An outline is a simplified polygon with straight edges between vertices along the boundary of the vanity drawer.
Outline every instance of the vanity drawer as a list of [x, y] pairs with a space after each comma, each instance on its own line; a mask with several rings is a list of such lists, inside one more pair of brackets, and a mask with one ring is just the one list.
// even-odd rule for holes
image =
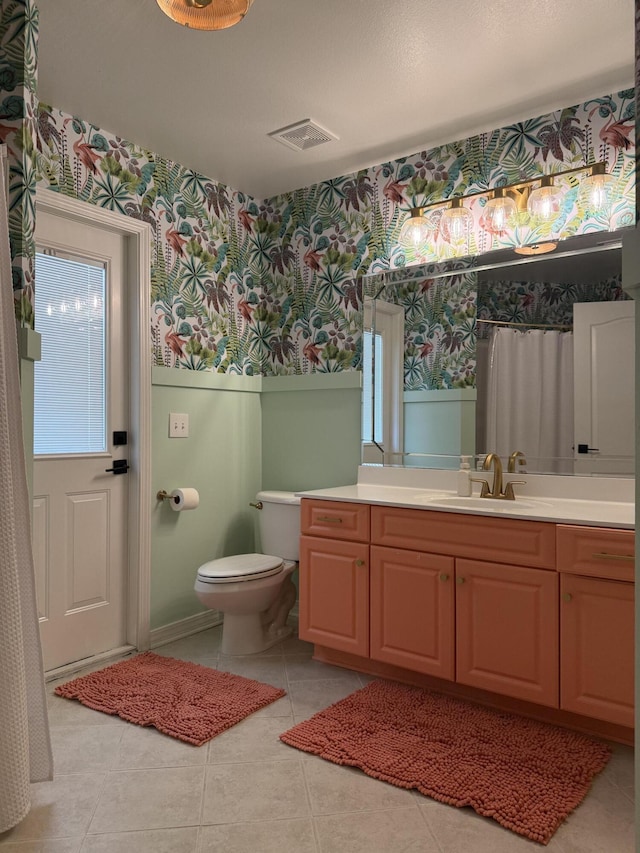
[[301, 502], [301, 532], [306, 535], [310, 535], [362, 542], [368, 542], [370, 533], [370, 505], [347, 502], [341, 502], [307, 499], [303, 498]]
[[557, 525], [557, 565], [558, 571], [608, 579], [634, 581], [635, 531], [631, 530], [580, 526]]
[[555, 569], [555, 524], [514, 519], [502, 519], [477, 515], [466, 515], [425, 510], [416, 510], [373, 505], [371, 518], [372, 544], [485, 560], [503, 563], [550, 569]]

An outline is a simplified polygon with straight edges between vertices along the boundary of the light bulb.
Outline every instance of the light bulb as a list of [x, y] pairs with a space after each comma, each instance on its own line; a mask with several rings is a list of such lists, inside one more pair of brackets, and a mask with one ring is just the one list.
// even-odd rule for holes
[[400, 232], [400, 242], [404, 245], [416, 249], [423, 245], [427, 240], [430, 233], [433, 229], [431, 224], [427, 218], [423, 215], [423, 208], [412, 208], [409, 217], [404, 223]]
[[529, 215], [544, 222], [550, 222], [554, 220], [561, 211], [564, 193], [560, 187], [554, 186], [552, 177], [547, 175], [542, 177], [540, 187], [532, 191], [527, 202], [527, 208]]
[[593, 166], [591, 175], [582, 180], [579, 192], [579, 201], [586, 209], [588, 213], [592, 215], [603, 214], [608, 214], [611, 202], [611, 191], [614, 177], [606, 173], [604, 163], [598, 163]]
[[473, 217], [470, 211], [464, 207], [460, 198], [452, 199], [451, 206], [443, 212], [440, 222], [441, 232], [444, 240], [451, 244], [467, 243], [473, 222]]
[[517, 207], [515, 201], [505, 193], [504, 189], [499, 188], [494, 191], [495, 196], [486, 203], [482, 217], [481, 224], [484, 229], [493, 234], [500, 234], [505, 232], [515, 218], [517, 213]]

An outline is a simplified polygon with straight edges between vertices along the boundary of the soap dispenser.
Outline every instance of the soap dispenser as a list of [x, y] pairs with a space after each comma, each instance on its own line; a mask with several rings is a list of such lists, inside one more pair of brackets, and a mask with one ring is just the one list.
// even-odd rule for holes
[[472, 489], [470, 463], [470, 456], [461, 456], [460, 467], [457, 477], [457, 495], [463, 497], [469, 497], [472, 493]]

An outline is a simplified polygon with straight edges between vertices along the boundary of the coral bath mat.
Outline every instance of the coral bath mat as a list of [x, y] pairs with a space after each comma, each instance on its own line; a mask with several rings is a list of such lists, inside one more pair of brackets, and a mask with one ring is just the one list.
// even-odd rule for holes
[[357, 767], [370, 776], [407, 789], [413, 788], [434, 799], [457, 807], [468, 806], [519, 834], [546, 845], [560, 824], [588, 793], [592, 779], [608, 763], [610, 748], [583, 735], [415, 687], [377, 680], [280, 735], [283, 742], [338, 764]]
[[200, 746], [261, 708], [286, 695], [284, 690], [231, 673], [218, 671], [201, 665], [146, 652], [103, 669], [75, 679], [55, 688], [56, 694], [69, 699], [76, 699], [86, 706], [142, 726], [151, 726], [166, 734], [194, 745]]

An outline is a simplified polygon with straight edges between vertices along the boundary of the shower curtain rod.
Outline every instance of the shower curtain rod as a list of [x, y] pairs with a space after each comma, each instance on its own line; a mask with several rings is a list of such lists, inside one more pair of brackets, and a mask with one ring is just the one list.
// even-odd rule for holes
[[572, 331], [574, 326], [570, 325], [541, 324], [531, 323], [526, 323], [511, 321], [490, 320], [484, 319], [477, 319], [477, 323], [495, 324], [498, 325], [512, 327], [540, 328], [545, 329], [551, 329], [565, 331]]

